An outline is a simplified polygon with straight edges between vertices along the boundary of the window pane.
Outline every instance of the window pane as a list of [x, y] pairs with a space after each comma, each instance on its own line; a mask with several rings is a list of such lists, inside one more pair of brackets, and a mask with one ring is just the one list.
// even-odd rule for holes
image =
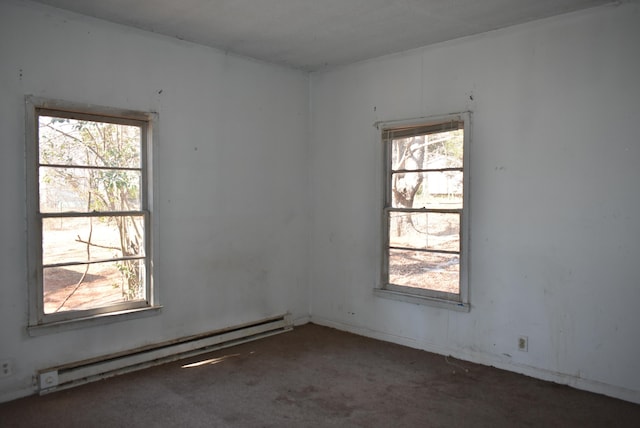
[[397, 208], [410, 208], [461, 209], [463, 198], [463, 171], [444, 171], [442, 172], [422, 172], [396, 173], [392, 174], [391, 181], [392, 207]]
[[29, 272], [38, 271], [37, 282], [30, 283], [30, 306], [29, 323], [35, 325], [93, 317], [115, 311], [119, 312], [152, 306], [151, 273], [146, 225], [150, 222], [151, 208], [148, 193], [152, 178], [148, 169], [151, 154], [147, 149], [153, 133], [151, 126], [156, 114], [71, 103], [60, 100], [43, 100], [27, 97], [28, 116], [34, 123], [26, 129], [30, 140], [34, 137], [35, 146], [27, 150], [28, 167], [32, 171], [27, 175], [29, 204], [28, 221], [37, 231], [29, 235]]
[[419, 135], [407, 138], [396, 139], [392, 140], [392, 170], [438, 169], [455, 167], [462, 168], [463, 164], [463, 130], [458, 130], [425, 135]]
[[392, 284], [417, 288], [433, 290], [452, 293], [459, 293], [459, 255], [442, 254], [417, 251], [397, 250], [390, 250], [389, 257], [389, 282]]
[[141, 171], [67, 168], [40, 167], [39, 171], [40, 199], [40, 210], [47, 213], [58, 212], [123, 211], [131, 211], [140, 210], [141, 204]]
[[44, 116], [39, 116], [39, 160], [41, 164], [50, 164], [139, 168], [141, 167], [141, 135], [140, 128], [135, 126]]
[[132, 260], [134, 261], [100, 263], [96, 264], [61, 267], [45, 268], [43, 273], [44, 309], [45, 314], [74, 310], [82, 310], [103, 307], [127, 301], [145, 300], [144, 273], [144, 264], [142, 260]]
[[71, 262], [80, 262], [101, 260], [126, 256], [144, 256], [144, 241], [143, 230], [144, 218], [141, 216], [94, 217], [84, 218], [47, 218], [43, 219], [42, 241], [43, 265]]
[[411, 247], [409, 248], [455, 251], [460, 251], [460, 241], [459, 228], [460, 218], [459, 214], [425, 213], [390, 212], [389, 246]]

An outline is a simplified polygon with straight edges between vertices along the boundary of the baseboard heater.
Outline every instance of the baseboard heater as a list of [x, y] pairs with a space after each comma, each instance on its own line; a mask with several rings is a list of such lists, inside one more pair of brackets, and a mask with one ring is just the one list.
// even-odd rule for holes
[[292, 329], [292, 322], [288, 313], [232, 327], [161, 343], [146, 346], [132, 350], [67, 364], [38, 371], [37, 376], [37, 385], [39, 393], [43, 394], [68, 388], [125, 373], [213, 351], [288, 331]]

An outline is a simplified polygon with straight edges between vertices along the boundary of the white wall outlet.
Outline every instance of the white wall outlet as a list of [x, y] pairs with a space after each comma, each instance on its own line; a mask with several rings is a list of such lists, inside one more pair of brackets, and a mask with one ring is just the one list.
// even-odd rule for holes
[[0, 378], [11, 376], [13, 373], [13, 368], [10, 360], [0, 360]]
[[518, 350], [525, 352], [529, 351], [528, 350], [528, 337], [526, 336], [519, 336], [518, 339]]

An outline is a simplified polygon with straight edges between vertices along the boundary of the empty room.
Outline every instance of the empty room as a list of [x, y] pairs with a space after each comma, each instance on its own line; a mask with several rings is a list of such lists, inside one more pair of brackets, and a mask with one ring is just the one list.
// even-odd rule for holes
[[205, 0], [161, 1], [0, 0], [0, 426], [376, 426], [634, 426], [640, 418], [640, 145], [640, 1], [591, 0], [338, 0]]

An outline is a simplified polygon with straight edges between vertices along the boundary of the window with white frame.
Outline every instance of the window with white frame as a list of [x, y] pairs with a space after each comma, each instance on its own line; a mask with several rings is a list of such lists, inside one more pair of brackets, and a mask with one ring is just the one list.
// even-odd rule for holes
[[153, 306], [151, 226], [151, 142], [154, 114], [75, 104], [28, 97], [27, 102], [27, 159], [30, 322], [31, 326], [95, 317], [99, 315], [128, 312]]
[[381, 124], [382, 141], [384, 148], [384, 240], [382, 278], [382, 289], [397, 294], [419, 297], [419, 300], [450, 303], [468, 310], [468, 182], [469, 114], [465, 113], [407, 123], [393, 122]]

